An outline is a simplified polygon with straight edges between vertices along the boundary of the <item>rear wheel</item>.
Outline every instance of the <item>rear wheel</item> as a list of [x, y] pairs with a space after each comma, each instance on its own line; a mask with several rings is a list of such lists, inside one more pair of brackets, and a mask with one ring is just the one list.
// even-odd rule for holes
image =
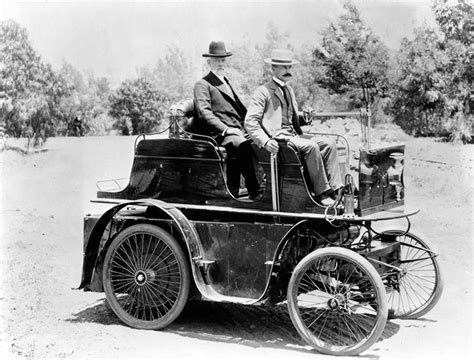
[[306, 342], [320, 352], [333, 355], [355, 355], [365, 350], [375, 343], [382, 333], [386, 323], [388, 308], [385, 288], [375, 268], [365, 259], [355, 252], [342, 248], [326, 248], [316, 250], [305, 257], [295, 268], [289, 283], [287, 295], [289, 313], [292, 321], [299, 333]]
[[108, 302], [115, 313], [122, 321], [131, 327], [145, 329], [160, 329], [165, 327], [177, 318], [183, 309], [187, 301], [190, 287], [190, 272], [187, 259], [177, 241], [166, 231], [156, 226], [147, 224], [139, 224], [128, 227], [118, 234], [109, 247], [104, 261], [103, 284]]
[[389, 286], [388, 291], [388, 296], [389, 316], [392, 318], [419, 318], [431, 310], [437, 303], [442, 293], [443, 285], [440, 269], [436, 256], [431, 249], [429, 243], [413, 234], [397, 230], [383, 231], [384, 235], [394, 235], [396, 241], [400, 242], [400, 249], [397, 263], [394, 264], [402, 269], [402, 273], [398, 274], [393, 286]]

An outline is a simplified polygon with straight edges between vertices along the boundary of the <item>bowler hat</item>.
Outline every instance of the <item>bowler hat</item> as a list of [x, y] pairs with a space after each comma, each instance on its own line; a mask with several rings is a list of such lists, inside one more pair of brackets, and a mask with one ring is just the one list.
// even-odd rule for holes
[[204, 57], [227, 57], [232, 55], [232, 53], [231, 52], [227, 52], [225, 46], [224, 42], [220, 41], [211, 41], [209, 45], [209, 52], [201, 55]]
[[274, 65], [294, 65], [299, 63], [300, 62], [296, 60], [292, 60], [293, 54], [290, 50], [284, 49], [274, 49], [271, 54], [271, 58], [268, 58], [264, 59], [265, 63], [271, 64]]

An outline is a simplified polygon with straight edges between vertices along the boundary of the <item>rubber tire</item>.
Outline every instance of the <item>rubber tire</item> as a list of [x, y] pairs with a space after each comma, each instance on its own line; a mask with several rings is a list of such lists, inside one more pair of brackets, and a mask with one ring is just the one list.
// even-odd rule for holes
[[[343, 355], [347, 356], [356, 355], [367, 349], [377, 341], [385, 328], [388, 312], [386, 291], [381, 279], [374, 267], [364, 258], [353, 251], [343, 248], [331, 247], [316, 250], [303, 258], [295, 268], [288, 285], [287, 296], [288, 306], [290, 317], [295, 327], [303, 339], [311, 346], [319, 352], [331, 355]], [[363, 341], [351, 346], [336, 348], [335, 346], [320, 344], [320, 341], [314, 333], [306, 327], [301, 316], [296, 297], [301, 279], [316, 261], [325, 258], [338, 258], [349, 262], [366, 274], [376, 293], [376, 299], [377, 309], [373, 309], [377, 314], [377, 318], [369, 336]]]
[[[411, 310], [401, 314], [396, 314], [394, 310], [390, 306], [390, 295], [388, 296], [389, 316], [390, 318], [411, 319], [419, 318], [429, 312], [438, 302], [442, 294], [444, 284], [437, 257], [433, 257], [431, 260], [435, 273], [435, 284], [428, 300], [421, 306], [413, 310]], [[387, 230], [382, 232], [382, 234], [388, 234], [400, 236], [407, 236], [414, 240], [414, 245], [434, 251], [429, 241], [422, 239], [414, 234], [409, 232], [405, 234], [405, 231], [395, 230]], [[413, 285], [409, 288], [413, 289]], [[420, 278], [420, 275], [416, 276]]]
[[[167, 326], [171, 323], [179, 316], [186, 304], [189, 296], [190, 284], [191, 278], [188, 260], [185, 255], [181, 247], [171, 234], [159, 227], [148, 224], [138, 224], [129, 227], [120, 232], [115, 238], [107, 251], [104, 262], [103, 277], [103, 285], [107, 300], [110, 306], [119, 319], [129, 326], [134, 328], [145, 329], [161, 329]], [[154, 239], [158, 239], [169, 251], [169, 257], [167, 256], [166, 260], [169, 264], [171, 260], [176, 260], [179, 271], [179, 289], [178, 294], [171, 308], [162, 316], [157, 319], [150, 320], [144, 319], [138, 319], [127, 312], [118, 301], [113, 288], [111, 273], [112, 265], [118, 250], [130, 237], [139, 235], [151, 235]], [[165, 262], [162, 259], [161, 263]], [[128, 282], [133, 285], [133, 282]]]

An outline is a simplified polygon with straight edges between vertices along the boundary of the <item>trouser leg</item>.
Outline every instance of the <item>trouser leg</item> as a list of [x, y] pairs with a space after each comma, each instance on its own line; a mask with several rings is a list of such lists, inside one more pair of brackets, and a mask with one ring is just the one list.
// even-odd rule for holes
[[318, 144], [311, 139], [297, 136], [290, 139], [289, 141], [295, 145], [303, 156], [306, 168], [308, 172], [312, 187], [315, 194], [317, 196], [331, 189], [326, 173], [322, 157]]
[[229, 190], [234, 196], [238, 196], [239, 192], [241, 176], [241, 172], [238, 164], [236, 159], [229, 159], [231, 160], [227, 160], [227, 167], [226, 172], [227, 182], [227, 186]]
[[325, 170], [328, 181], [330, 186], [332, 190], [336, 190], [343, 186], [342, 179], [341, 170], [339, 164], [336, 141], [334, 139], [314, 138], [312, 139], [317, 143], [320, 150], [321, 155]]
[[231, 135], [224, 138], [222, 145], [226, 147], [229, 156], [235, 156], [237, 161], [237, 165], [240, 172], [243, 175], [249, 195], [256, 195], [260, 188], [255, 171], [253, 159], [253, 152], [250, 141], [243, 135]]
[[240, 170], [244, 178], [247, 189], [250, 196], [253, 196], [257, 194], [260, 188], [256, 175], [254, 166], [253, 155], [253, 151], [250, 142], [247, 141], [240, 144], [237, 149], [237, 158], [239, 165]]

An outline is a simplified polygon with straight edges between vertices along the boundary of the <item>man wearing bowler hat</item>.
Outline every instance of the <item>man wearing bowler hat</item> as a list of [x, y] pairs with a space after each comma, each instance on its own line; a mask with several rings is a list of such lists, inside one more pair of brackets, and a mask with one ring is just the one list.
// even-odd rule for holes
[[298, 63], [293, 57], [292, 51], [284, 49], [277, 49], [272, 51], [271, 58], [263, 60], [272, 66], [273, 78], [269, 81], [255, 90], [252, 96], [245, 120], [245, 127], [248, 133], [257, 145], [264, 148], [272, 153], [277, 153], [279, 148], [276, 138], [286, 140], [294, 145], [302, 155], [311, 181], [311, 189], [315, 195], [315, 200], [322, 206], [333, 206], [336, 193], [342, 186], [342, 180], [338, 161], [335, 141], [302, 134], [301, 126], [306, 124], [301, 113], [299, 113], [293, 90], [288, 83], [292, 76], [292, 66]]
[[244, 177], [250, 200], [257, 200], [260, 196], [260, 188], [256, 176], [253, 164], [253, 153], [250, 143], [250, 139], [246, 133], [243, 126], [246, 110], [228, 79], [224, 76], [226, 60], [233, 53], [226, 51], [224, 41], [211, 41], [208, 52], [201, 56], [208, 58], [207, 62], [211, 71], [194, 85], [194, 97], [195, 115], [193, 131], [213, 137], [218, 144], [225, 147], [228, 155], [237, 157], [238, 170]]

